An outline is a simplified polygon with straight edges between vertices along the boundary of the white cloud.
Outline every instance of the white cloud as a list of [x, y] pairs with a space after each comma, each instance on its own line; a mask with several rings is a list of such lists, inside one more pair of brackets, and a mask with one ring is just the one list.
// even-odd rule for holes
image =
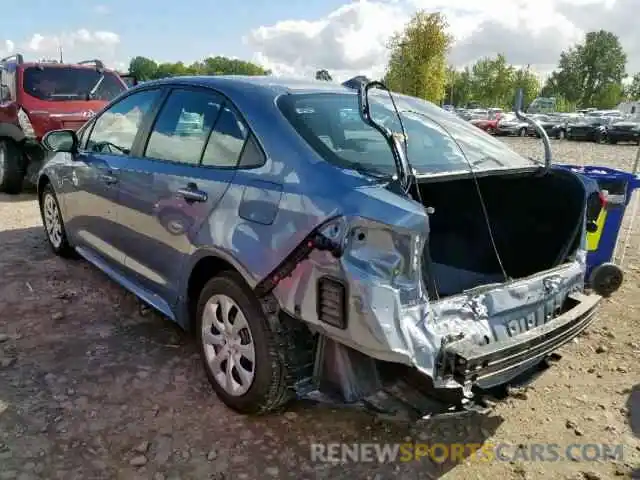
[[[312, 76], [315, 70], [326, 67], [334, 77], [344, 78], [357, 74], [379, 77], [384, 71], [388, 56], [385, 46], [390, 36], [402, 28], [411, 15], [419, 8], [432, 12], [442, 12], [446, 17], [455, 40], [449, 59], [454, 65], [461, 66], [472, 63], [481, 57], [504, 53], [510, 62], [519, 65], [531, 64], [532, 68], [544, 75], [554, 68], [562, 50], [583, 38], [586, 25], [574, 12], [595, 9], [599, 12], [609, 4], [615, 9], [625, 2], [627, 18], [632, 4], [639, 0], [505, 0], [492, 0], [472, 3], [468, 0], [359, 0], [339, 8], [323, 18], [312, 20], [285, 20], [269, 26], [262, 26], [250, 32], [245, 41], [255, 52], [254, 59], [279, 75]], [[615, 29], [625, 23], [603, 23], [599, 15], [589, 15], [590, 19], [599, 24], [598, 28]], [[634, 25], [627, 36], [639, 35]], [[640, 63], [640, 46], [636, 56]]]
[[83, 28], [75, 31], [56, 34], [49, 34], [35, 33], [29, 38], [19, 41], [6, 40], [4, 47], [0, 44], [0, 55], [12, 53], [20, 53], [24, 55], [25, 60], [56, 59], [60, 58], [60, 47], [65, 61], [76, 61], [99, 58], [107, 65], [121, 69], [122, 65], [119, 61], [118, 48], [120, 44], [120, 38], [118, 34], [108, 31], [93, 31]]

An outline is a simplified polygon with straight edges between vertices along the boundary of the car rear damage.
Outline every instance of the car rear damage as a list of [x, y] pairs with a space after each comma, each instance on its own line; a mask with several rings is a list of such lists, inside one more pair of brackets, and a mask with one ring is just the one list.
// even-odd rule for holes
[[[495, 189], [503, 183], [513, 187], [495, 195], [494, 204], [517, 204], [528, 191], [522, 186], [531, 183], [532, 190], [543, 194], [535, 204], [522, 203], [521, 215], [534, 220], [517, 230], [518, 219], [496, 208], [497, 215], [487, 221], [510, 226], [509, 236], [491, 235], [491, 243], [511, 246], [516, 255], [507, 256], [494, 269], [477, 263], [451, 265], [441, 253], [453, 249], [457, 239], [466, 239], [463, 255], [471, 259], [481, 256], [482, 241], [468, 241], [480, 233], [460, 215], [460, 225], [450, 226], [453, 236], [442, 238], [443, 223], [435, 218], [442, 208], [446, 218], [456, 218], [455, 210], [448, 210], [447, 202], [438, 202], [438, 191], [446, 191], [454, 199], [459, 178], [406, 180], [410, 167], [399, 146], [397, 133], [389, 136], [399, 168], [397, 188], [365, 187], [354, 192], [343, 212], [317, 228], [254, 290], [263, 299], [273, 293], [284, 317], [302, 318], [316, 335], [312, 374], [297, 384], [298, 396], [337, 403], [362, 406], [379, 413], [411, 419], [486, 410], [508, 387], [530, 381], [557, 357], [556, 349], [569, 342], [590, 325], [602, 297], [585, 287], [586, 257], [585, 233], [592, 222], [591, 199], [599, 198], [597, 184], [589, 179], [551, 167], [547, 133], [538, 126], [545, 143], [546, 164], [531, 171], [493, 173], [480, 180]], [[537, 224], [565, 227], [545, 238], [545, 228], [538, 228], [540, 254], [528, 241], [527, 229]], [[549, 213], [565, 214], [555, 224]], [[398, 195], [422, 201], [398, 202]], [[468, 199], [462, 198], [463, 208], [469, 209]]]

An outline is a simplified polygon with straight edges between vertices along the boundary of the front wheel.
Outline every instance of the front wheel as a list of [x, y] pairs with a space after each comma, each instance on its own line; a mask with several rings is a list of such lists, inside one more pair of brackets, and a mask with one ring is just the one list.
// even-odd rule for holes
[[10, 194], [19, 194], [22, 190], [22, 186], [25, 174], [24, 164], [20, 149], [12, 140], [6, 139], [0, 139], [0, 192], [4, 192]]
[[48, 242], [51, 248], [55, 254], [64, 257], [69, 257], [73, 256], [74, 250], [69, 243], [67, 237], [61, 212], [57, 198], [51, 184], [47, 184], [43, 189], [40, 198], [40, 211]]
[[198, 342], [207, 377], [219, 398], [229, 407], [241, 413], [266, 413], [285, 405], [293, 396], [286, 358], [286, 336], [282, 336], [268, 319], [260, 303], [241, 277], [236, 272], [225, 272], [207, 282], [201, 293], [196, 312]]

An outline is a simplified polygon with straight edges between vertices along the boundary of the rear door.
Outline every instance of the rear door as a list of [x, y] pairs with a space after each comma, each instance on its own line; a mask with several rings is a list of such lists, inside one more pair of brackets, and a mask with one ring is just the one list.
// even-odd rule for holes
[[123, 98], [103, 112], [94, 120], [90, 130], [83, 128], [80, 149], [74, 158], [65, 183], [65, 204], [68, 230], [73, 242], [82, 248], [86, 248], [101, 256], [104, 260], [120, 267], [124, 266], [124, 256], [121, 251], [123, 234], [118, 222], [117, 213], [117, 201], [119, 194], [119, 181], [120, 171], [127, 163], [139, 137], [142, 124], [158, 103], [162, 93], [162, 89], [151, 89], [138, 92]]
[[240, 120], [233, 106], [221, 95], [211, 90], [181, 87], [173, 89], [165, 101], [149, 131], [147, 142], [124, 167], [120, 174], [119, 221], [126, 233], [122, 247], [126, 254], [126, 266], [145, 287], [171, 303], [177, 298], [180, 269], [186, 257], [193, 252], [195, 238], [201, 226], [221, 199], [235, 175], [235, 169], [247, 135], [247, 128]]

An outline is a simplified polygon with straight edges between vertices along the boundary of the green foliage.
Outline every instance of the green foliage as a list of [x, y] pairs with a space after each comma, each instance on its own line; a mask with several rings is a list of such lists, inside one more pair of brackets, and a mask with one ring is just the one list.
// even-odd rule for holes
[[563, 96], [556, 96], [556, 111], [566, 113], [575, 111], [577, 107], [575, 103], [569, 101]]
[[144, 81], [168, 77], [188, 75], [268, 75], [270, 72], [251, 62], [219, 56], [206, 58], [202, 61], [186, 65], [182, 62], [170, 63], [158, 63], [145, 57], [137, 56], [131, 60], [129, 68], [129, 73], [136, 76], [137, 80]]
[[390, 57], [385, 78], [385, 82], [392, 90], [439, 103], [445, 97], [445, 85], [447, 72], [446, 63], [446, 55], [452, 43], [452, 38], [447, 32], [448, 26], [444, 17], [439, 13], [428, 13], [419, 10], [410, 20], [403, 31], [394, 35], [389, 42]]
[[569, 102], [584, 107], [611, 108], [619, 103], [623, 96], [623, 88], [622, 81], [627, 76], [625, 72], [627, 57], [616, 34], [603, 30], [586, 33], [584, 42], [562, 52], [557, 69], [547, 80], [544, 90], [545, 94], [561, 95]]
[[627, 86], [627, 87], [624, 91], [624, 96], [629, 100], [640, 100], [640, 73], [636, 73], [633, 77], [631, 84]]
[[517, 88], [522, 88], [524, 92], [524, 102], [526, 106], [538, 96], [540, 88], [538, 77], [527, 68], [518, 69], [508, 64], [504, 55], [499, 54], [495, 57], [486, 57], [480, 60], [470, 68], [468, 67], [461, 71], [457, 71], [451, 67], [447, 68], [446, 102], [459, 106], [468, 105], [472, 102], [489, 107], [512, 108], [515, 94]]

